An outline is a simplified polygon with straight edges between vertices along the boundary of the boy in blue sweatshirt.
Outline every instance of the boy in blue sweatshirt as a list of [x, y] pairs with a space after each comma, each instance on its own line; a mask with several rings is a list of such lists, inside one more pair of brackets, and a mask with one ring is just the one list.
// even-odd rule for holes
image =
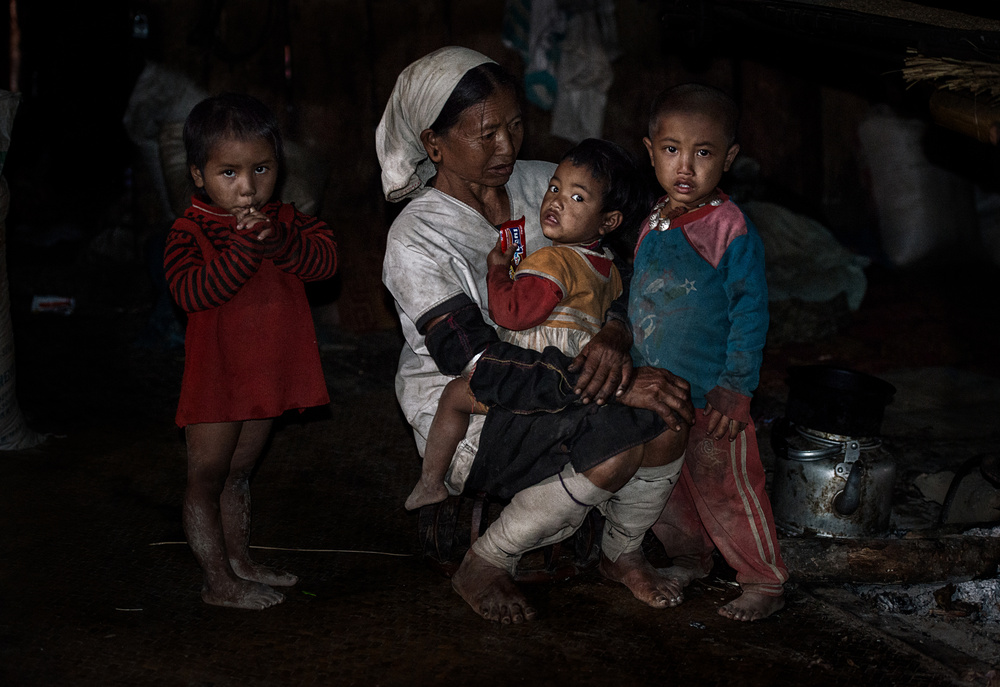
[[762, 243], [753, 224], [717, 185], [739, 151], [736, 136], [738, 110], [731, 98], [717, 89], [699, 84], [683, 84], [663, 91], [652, 105], [646, 146], [658, 180], [665, 192], [643, 225], [635, 255], [629, 311], [634, 331], [636, 364], [666, 368], [689, 381], [696, 412], [681, 477], [653, 530], [673, 562], [664, 573], [684, 586], [710, 572], [715, 547], [735, 570], [743, 595], [718, 609], [721, 615], [739, 621], [764, 619], [784, 606], [783, 585], [788, 576], [780, 554], [753, 423], [749, 411], [751, 395], [757, 386], [768, 324], [768, 303]]

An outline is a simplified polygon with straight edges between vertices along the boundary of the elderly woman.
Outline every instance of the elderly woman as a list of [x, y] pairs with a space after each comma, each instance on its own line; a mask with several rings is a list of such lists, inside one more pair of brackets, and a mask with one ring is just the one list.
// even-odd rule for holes
[[472, 50], [448, 46], [408, 65], [398, 78], [375, 137], [387, 200], [410, 200], [390, 228], [382, 277], [395, 300], [405, 338], [396, 380], [397, 395], [422, 455], [441, 391], [454, 376], [464, 375], [477, 399], [491, 408], [486, 421], [475, 417], [451, 464], [447, 487], [453, 493], [479, 488], [511, 501], [467, 553], [451, 582], [458, 593], [483, 617], [505, 623], [529, 620], [536, 614], [512, 580], [520, 555], [572, 535], [595, 505], [606, 515], [600, 570], [606, 577], [623, 582], [637, 598], [656, 608], [680, 604], [681, 587], [656, 573], [640, 551], [643, 535], [661, 511], [680, 467], [687, 427], [694, 419], [687, 383], [663, 370], [630, 366], [631, 331], [620, 300], [607, 315], [606, 324], [574, 361], [551, 348], [540, 354], [501, 342], [488, 315], [486, 258], [504, 221], [523, 218], [527, 252], [546, 244], [539, 221], [539, 206], [556, 165], [516, 160], [524, 133], [514, 80], [492, 60]]

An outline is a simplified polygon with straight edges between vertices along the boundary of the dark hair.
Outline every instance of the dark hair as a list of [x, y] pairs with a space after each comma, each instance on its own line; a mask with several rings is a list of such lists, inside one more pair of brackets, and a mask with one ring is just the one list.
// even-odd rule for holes
[[183, 131], [183, 138], [187, 156], [187, 163], [203, 171], [213, 146], [223, 139], [232, 138], [243, 141], [265, 138], [273, 144], [279, 172], [284, 169], [284, 151], [282, 138], [276, 117], [268, 107], [250, 95], [234, 93], [222, 93], [199, 102], [191, 111], [186, 119]]
[[577, 166], [586, 167], [593, 178], [603, 184], [602, 205], [602, 212], [621, 211], [623, 218], [620, 228], [628, 232], [638, 227], [651, 204], [639, 178], [639, 171], [634, 157], [620, 145], [601, 139], [588, 138], [582, 141], [564, 154], [561, 161], [568, 161]]
[[649, 136], [653, 137], [657, 121], [663, 116], [670, 113], [694, 113], [705, 114], [719, 121], [723, 126], [728, 140], [726, 145], [731, 146], [736, 142], [739, 119], [739, 110], [734, 100], [724, 92], [717, 88], [699, 83], [685, 83], [668, 88], [660, 93], [654, 100], [650, 108], [649, 125]]
[[455, 87], [447, 100], [438, 116], [429, 128], [439, 135], [444, 135], [458, 122], [463, 112], [472, 106], [482, 103], [502, 89], [508, 89], [516, 94], [518, 84], [517, 80], [498, 64], [489, 62], [477, 66], [467, 71]]

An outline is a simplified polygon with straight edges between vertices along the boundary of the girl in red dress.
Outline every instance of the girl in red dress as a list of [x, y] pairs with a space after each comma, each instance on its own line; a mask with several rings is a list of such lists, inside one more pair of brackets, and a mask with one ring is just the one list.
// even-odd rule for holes
[[337, 268], [336, 245], [327, 224], [297, 211], [292, 205], [271, 201], [283, 160], [283, 143], [274, 114], [250, 95], [225, 94], [204, 100], [193, 108], [184, 126], [184, 137], [190, 173], [197, 189], [190, 206], [171, 228], [165, 251], [165, 270], [172, 297], [187, 314], [184, 373], [176, 423], [185, 430], [188, 464], [183, 523], [189, 544], [204, 573], [203, 601], [217, 606], [260, 609], [282, 602], [285, 597], [271, 587], [295, 585], [297, 576], [256, 564], [249, 556], [251, 474], [260, 460], [275, 419], [285, 411], [323, 405], [329, 402], [304, 282], [330, 278]]

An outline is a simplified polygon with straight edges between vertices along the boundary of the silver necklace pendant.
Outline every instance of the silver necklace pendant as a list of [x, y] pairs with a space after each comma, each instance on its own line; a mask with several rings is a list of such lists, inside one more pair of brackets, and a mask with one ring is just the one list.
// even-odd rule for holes
[[[662, 217], [661, 212], [666, 205], [666, 201], [661, 201], [655, 205], [648, 221], [650, 230], [654, 230], [665, 231], [669, 229], [671, 222], [670, 218]], [[720, 206], [723, 202], [721, 198], [716, 198], [711, 201], [704, 202], [698, 205], [695, 209], [701, 208], [707, 204], [714, 207]]]
[[649, 224], [650, 230], [657, 230], [664, 231], [668, 229], [670, 225], [670, 221], [669, 218], [663, 218], [660, 213], [663, 207], [665, 207], [666, 202], [659, 202], [654, 208], [649, 218]]

